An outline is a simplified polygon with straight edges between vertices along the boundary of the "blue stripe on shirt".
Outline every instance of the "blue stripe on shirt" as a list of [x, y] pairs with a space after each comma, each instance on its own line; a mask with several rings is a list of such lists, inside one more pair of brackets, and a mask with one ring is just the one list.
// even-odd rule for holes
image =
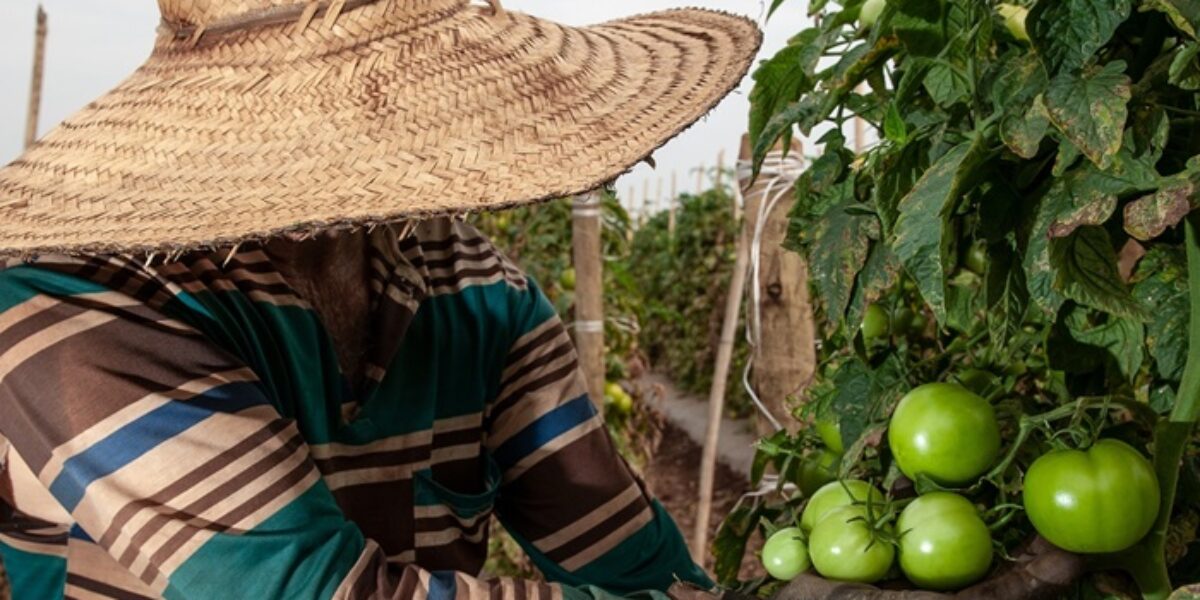
[[455, 600], [457, 589], [456, 576], [454, 572], [446, 571], [436, 571], [431, 573], [429, 584], [429, 591], [427, 595], [427, 600]]
[[506, 471], [518, 462], [562, 434], [594, 417], [597, 413], [589, 397], [585, 394], [567, 402], [559, 406], [537, 419], [501, 445], [493, 455], [502, 471]]
[[222, 385], [185, 401], [170, 401], [127, 424], [97, 443], [65, 461], [63, 469], [50, 486], [50, 491], [69, 512], [74, 511], [84, 494], [86, 487], [96, 480], [111, 474], [156, 447], [216, 413], [233, 413], [267, 402], [255, 382], [235, 382]]

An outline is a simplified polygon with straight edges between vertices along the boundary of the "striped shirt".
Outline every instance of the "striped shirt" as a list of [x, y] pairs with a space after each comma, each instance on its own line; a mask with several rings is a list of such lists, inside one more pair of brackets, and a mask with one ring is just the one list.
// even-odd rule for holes
[[[692, 560], [673, 521], [616, 453], [587, 393], [569, 335], [539, 289], [472, 227], [447, 219], [425, 222], [401, 240], [393, 228], [378, 228], [369, 235], [372, 336], [367, 350], [364, 383], [352, 387], [341, 371], [331, 338], [311, 306], [290, 287], [262, 248], [245, 245], [232, 254], [197, 252], [154, 267], [125, 256], [47, 256], [0, 265], [0, 453], [5, 459], [0, 495], [12, 508], [0, 527], [0, 550], [18, 599], [85, 598], [603, 598], [612, 594], [657, 596], [677, 580], [711, 585]], [[477, 578], [487, 551], [488, 522], [495, 514], [549, 582]]]

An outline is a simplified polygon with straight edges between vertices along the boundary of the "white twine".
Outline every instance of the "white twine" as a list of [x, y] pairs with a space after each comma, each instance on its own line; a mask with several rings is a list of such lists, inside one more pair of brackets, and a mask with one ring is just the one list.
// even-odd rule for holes
[[[759, 203], [756, 224], [751, 241], [749, 266], [751, 279], [749, 306], [746, 322], [746, 340], [752, 350], [743, 373], [742, 383], [756, 408], [768, 421], [777, 432], [785, 428], [761, 400], [750, 381], [750, 377], [754, 364], [754, 351], [760, 344], [762, 335], [761, 314], [761, 247], [766, 223], [779, 202], [791, 192], [795, 182], [804, 171], [804, 161], [799, 152], [793, 152], [786, 156], [777, 151], [767, 155], [759, 172], [759, 181], [765, 181], [766, 185], [761, 194], [764, 201]], [[752, 162], [740, 159], [737, 164], [737, 176], [739, 181], [748, 180], [753, 176]], [[745, 206], [740, 186], [733, 186], [737, 200]]]
[[604, 329], [604, 321], [600, 320], [590, 320], [586, 321], [574, 321], [573, 326], [578, 332], [587, 333], [601, 333]]

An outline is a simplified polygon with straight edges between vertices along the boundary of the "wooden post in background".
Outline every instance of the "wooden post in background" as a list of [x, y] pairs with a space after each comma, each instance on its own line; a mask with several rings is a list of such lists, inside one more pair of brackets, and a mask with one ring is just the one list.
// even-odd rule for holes
[[696, 188], [696, 195], [698, 196], [703, 193], [703, 182], [705, 174], [706, 168], [704, 165], [700, 165], [697, 171]]
[[651, 216], [662, 210], [663, 194], [663, 180], [661, 176], [657, 179], [656, 190], [656, 195]]
[[722, 187], [724, 175], [725, 157], [725, 150], [721, 149], [718, 154], [715, 178], [715, 187], [719, 189]]
[[642, 200], [637, 216], [636, 223], [640, 226], [645, 222], [647, 209], [650, 203], [650, 184], [649, 179], [643, 179]]
[[36, 22], [35, 43], [31, 84], [24, 142], [24, 147], [28, 148], [36, 141], [41, 102], [44, 66], [45, 46], [48, 29], [47, 24], [47, 16], [40, 3], [37, 10]]
[[668, 232], [669, 236], [673, 237], [675, 231], [676, 223], [677, 187], [677, 172], [673, 171], [671, 175], [671, 180], [670, 195], [668, 199]]
[[719, 344], [717, 350], [713, 378], [708, 401], [709, 405], [707, 430], [701, 458], [696, 520], [691, 549], [693, 558], [698, 564], [704, 564], [705, 552], [708, 542], [708, 530], [711, 519], [712, 496], [715, 479], [717, 451], [733, 348], [737, 335], [738, 318], [744, 294], [750, 242], [747, 230], [743, 227], [737, 243], [736, 256], [730, 285], [727, 296]]
[[602, 414], [604, 406], [604, 387], [606, 382], [604, 344], [603, 287], [602, 281], [603, 269], [601, 239], [601, 191], [597, 191], [577, 196], [573, 199], [572, 226], [573, 262], [577, 277], [575, 297], [575, 341], [591, 399]]
[[[774, 149], [764, 164], [764, 171], [752, 186], [749, 181], [739, 181], [745, 200], [747, 230], [753, 233], [761, 230], [758, 246], [757, 330], [760, 336], [754, 349], [754, 366], [751, 376], [751, 384], [760, 400], [778, 422], [794, 434], [801, 424], [791, 417], [787, 399], [801, 391], [809, 382], [814, 372], [816, 359], [814, 324], [809, 296], [807, 267], [800, 254], [782, 249], [788, 226], [788, 216], [795, 202], [794, 183], [803, 170], [803, 146], [794, 138], [786, 161], [779, 161], [781, 148]], [[756, 431], [761, 436], [775, 433], [775, 426], [760, 413], [756, 419]], [[751, 158], [751, 148], [748, 136], [743, 138], [739, 161], [746, 164]], [[780, 195], [761, 227], [758, 220], [765, 204], [771, 202], [770, 196]], [[754, 315], [747, 315], [747, 323], [752, 326]]]

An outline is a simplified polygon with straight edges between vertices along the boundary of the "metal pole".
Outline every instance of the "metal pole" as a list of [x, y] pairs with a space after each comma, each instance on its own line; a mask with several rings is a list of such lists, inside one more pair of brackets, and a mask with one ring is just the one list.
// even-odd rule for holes
[[34, 54], [31, 84], [24, 142], [24, 147], [29, 148], [37, 140], [37, 134], [42, 92], [44, 67], [45, 45], [48, 30], [47, 23], [47, 15], [40, 4], [37, 10]]

